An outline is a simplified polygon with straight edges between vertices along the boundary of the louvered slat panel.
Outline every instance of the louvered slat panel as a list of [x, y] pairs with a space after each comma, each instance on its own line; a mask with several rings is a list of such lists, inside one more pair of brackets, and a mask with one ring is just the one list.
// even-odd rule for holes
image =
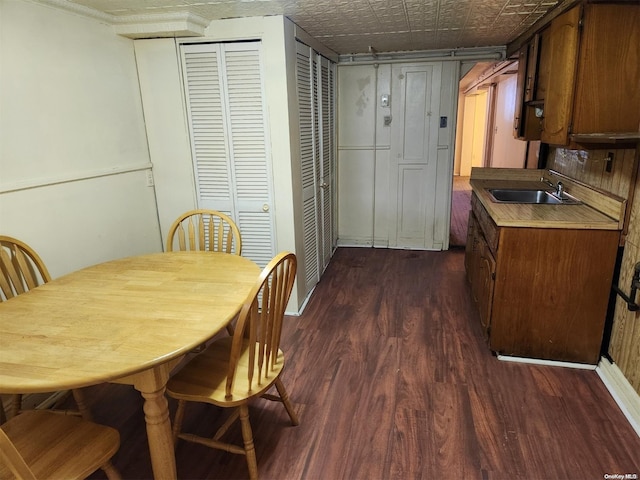
[[196, 173], [198, 178], [197, 187], [199, 199], [215, 199], [230, 200], [230, 179], [228, 165], [228, 150], [224, 141], [225, 135], [222, 100], [220, 91], [218, 54], [214, 51], [208, 52], [184, 51], [184, 62], [186, 75], [187, 103], [191, 129], [192, 147]]
[[299, 110], [300, 152], [302, 189], [303, 227], [303, 240], [304, 254], [303, 261], [305, 276], [305, 284], [307, 291], [310, 291], [319, 279], [318, 254], [318, 210], [316, 161], [315, 137], [314, 124], [317, 113], [314, 102], [314, 74], [312, 49], [298, 42], [297, 47], [296, 73]]
[[316, 218], [316, 206], [315, 199], [313, 197], [303, 202], [303, 218], [304, 240], [305, 262], [306, 281], [308, 286], [312, 286], [317, 283], [319, 276], [319, 271], [317, 257], [317, 246], [318, 240]]
[[313, 154], [313, 115], [311, 85], [311, 77], [310, 58], [298, 52], [297, 59], [297, 82], [299, 109], [300, 137], [301, 160], [302, 176], [302, 184], [303, 188], [310, 187], [314, 185]]
[[264, 235], [271, 230], [270, 220], [269, 216], [263, 213], [247, 212], [240, 212], [238, 219], [238, 225], [242, 233], [242, 249], [243, 255], [251, 259], [262, 268], [266, 266], [273, 256], [273, 254], [265, 248]]
[[322, 176], [324, 177], [330, 175], [331, 144], [330, 137], [330, 115], [329, 76], [329, 68], [328, 61], [323, 59], [321, 66], [321, 97], [322, 144]]
[[227, 51], [225, 55], [227, 90], [229, 105], [231, 134], [233, 141], [234, 175], [238, 198], [246, 200], [264, 200], [269, 198], [269, 188], [265, 142], [265, 134], [262, 98], [262, 82], [260, 72], [259, 51]]
[[314, 52], [312, 52], [311, 72], [312, 88], [312, 104], [313, 120], [312, 124], [313, 128], [313, 157], [314, 173], [317, 183], [320, 183], [320, 147], [321, 133], [320, 129], [321, 119], [321, 115], [319, 89], [319, 74], [317, 58], [320, 57]]
[[322, 157], [322, 180], [324, 187], [321, 192], [322, 200], [322, 214], [320, 218], [322, 219], [321, 237], [321, 263], [323, 270], [327, 266], [330, 260], [333, 248], [333, 213], [332, 209], [334, 192], [333, 177], [333, 170], [334, 159], [332, 137], [332, 106], [334, 101], [330, 75], [331, 63], [325, 58], [320, 58], [321, 72], [320, 78], [321, 82], [320, 89], [321, 93]]

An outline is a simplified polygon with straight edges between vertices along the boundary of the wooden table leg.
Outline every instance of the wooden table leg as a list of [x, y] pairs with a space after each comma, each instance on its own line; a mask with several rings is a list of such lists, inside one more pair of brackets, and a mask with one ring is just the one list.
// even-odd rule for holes
[[153, 471], [154, 479], [158, 480], [162, 479], [173, 480], [177, 478], [174, 450], [169, 415], [168, 404], [165, 394], [165, 387], [163, 386], [158, 390], [150, 392], [141, 390], [141, 393], [145, 400], [144, 407], [147, 434]]
[[133, 385], [135, 389], [140, 392], [144, 399], [144, 404], [143, 408], [145, 416], [147, 434], [154, 479], [159, 480], [175, 480], [177, 476], [175, 457], [169, 413], [168, 402], [165, 396], [166, 385], [172, 369], [183, 357], [179, 357], [167, 363], [159, 365], [151, 369], [126, 377], [114, 380], [114, 382]]

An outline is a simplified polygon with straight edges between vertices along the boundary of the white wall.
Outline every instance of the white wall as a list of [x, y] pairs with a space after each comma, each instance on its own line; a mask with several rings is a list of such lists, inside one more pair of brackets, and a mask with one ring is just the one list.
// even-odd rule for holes
[[463, 102], [463, 116], [461, 136], [462, 136], [459, 174], [462, 176], [470, 176], [472, 167], [481, 167], [485, 165], [485, 147], [488, 106], [487, 91], [481, 91], [465, 96]]
[[147, 187], [146, 172], [150, 163], [138, 85], [132, 41], [115, 35], [111, 27], [95, 20], [21, 0], [1, 0], [0, 5], [0, 234], [17, 237], [33, 246], [43, 258], [54, 277], [88, 265], [119, 257], [161, 250], [161, 245], [153, 187]]
[[514, 138], [513, 133], [513, 126], [516, 102], [517, 76], [514, 74], [501, 79], [496, 86], [496, 104], [495, 102], [492, 154], [490, 167], [507, 168], [524, 168], [525, 164], [527, 142]]

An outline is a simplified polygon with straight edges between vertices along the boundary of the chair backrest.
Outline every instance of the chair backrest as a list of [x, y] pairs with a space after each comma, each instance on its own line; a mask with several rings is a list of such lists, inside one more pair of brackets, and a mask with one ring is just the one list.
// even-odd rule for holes
[[9, 469], [17, 479], [32, 480], [36, 480], [36, 477], [27, 464], [14, 445], [3, 430], [0, 428], [0, 459]]
[[23, 242], [12, 237], [6, 236], [0, 236], [0, 301], [7, 300], [32, 289], [43, 283], [50, 281], [51, 277], [43, 261], [33, 249]]
[[242, 248], [240, 231], [232, 219], [224, 213], [215, 210], [197, 209], [186, 212], [176, 219], [169, 230], [166, 250], [170, 252], [176, 250], [184, 251], [188, 250], [213, 251], [240, 254]]
[[225, 395], [231, 398], [237, 370], [238, 362], [248, 344], [248, 385], [250, 389], [254, 381], [260, 383], [263, 377], [268, 376], [278, 359], [278, 354], [285, 310], [290, 297], [295, 279], [297, 266], [297, 259], [293, 253], [283, 252], [273, 258], [263, 270], [242, 308], [237, 321], [232, 342]]

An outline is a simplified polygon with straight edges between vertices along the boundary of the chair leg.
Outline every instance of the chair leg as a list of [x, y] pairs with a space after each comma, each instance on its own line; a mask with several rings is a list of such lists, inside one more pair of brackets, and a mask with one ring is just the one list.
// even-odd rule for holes
[[240, 419], [241, 423], [243, 440], [244, 440], [245, 453], [249, 471], [250, 480], [257, 480], [258, 476], [257, 462], [251, 427], [249, 419], [248, 404], [244, 404], [239, 406]]
[[172, 430], [173, 441], [174, 445], [174, 449], [176, 448], [183, 421], [187, 402], [184, 400], [179, 400], [178, 405], [174, 419]]
[[275, 382], [275, 385], [278, 392], [281, 400], [290, 418], [293, 425], [296, 426], [300, 423], [299, 422], [297, 415], [294, 410], [282, 381], [278, 378]]

